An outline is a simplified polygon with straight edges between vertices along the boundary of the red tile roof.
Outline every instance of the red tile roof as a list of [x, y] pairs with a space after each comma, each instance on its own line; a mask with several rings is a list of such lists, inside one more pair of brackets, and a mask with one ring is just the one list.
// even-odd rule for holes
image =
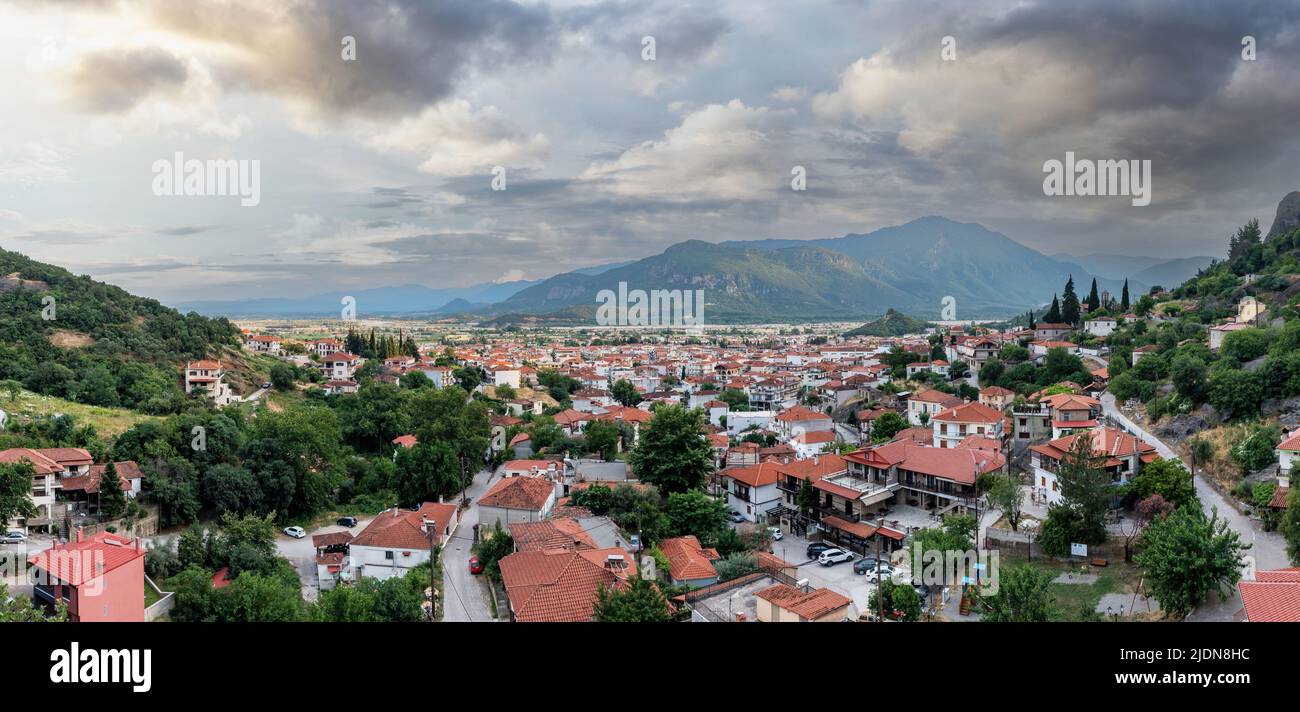
[[755, 593], [756, 597], [768, 601], [805, 619], [816, 619], [846, 607], [851, 603], [850, 599], [829, 589], [815, 589], [806, 593], [790, 585], [779, 583]]
[[554, 495], [555, 485], [546, 479], [529, 477], [511, 477], [500, 480], [487, 491], [479, 500], [479, 505], [539, 512], [545, 507], [547, 501]]
[[365, 529], [350, 542], [352, 546], [360, 546], [397, 549], [427, 549], [430, 545], [430, 539], [424, 528], [424, 519], [432, 520], [432, 527], [439, 537], [443, 536], [457, 510], [456, 505], [447, 503], [424, 503], [418, 511], [411, 511], [398, 508], [387, 510], [376, 516]]
[[[88, 474], [84, 476], [66, 477], [60, 481], [61, 486], [64, 491], [84, 491], [88, 493], [99, 493], [101, 480], [107, 464], [91, 465]], [[144, 475], [135, 461], [123, 461], [114, 463], [120, 482], [120, 486], [123, 491], [130, 491], [132, 487], [132, 480], [141, 479]]]
[[670, 561], [670, 574], [672, 578], [679, 581], [715, 578], [717, 574], [711, 561], [720, 558], [715, 550], [703, 548], [695, 536], [690, 535], [662, 540], [659, 547]]
[[1242, 599], [1247, 620], [1251, 622], [1300, 622], [1300, 569], [1294, 568], [1270, 571], [1258, 571], [1255, 582], [1239, 582], [1238, 587]]
[[[586, 622], [592, 620], [594, 607], [600, 587], [621, 589], [626, 586], [625, 579], [636, 575], [636, 566], [630, 554], [620, 548], [574, 551], [520, 551], [502, 558], [499, 563], [503, 583], [517, 622]], [[622, 567], [616, 571], [608, 567], [611, 556], [622, 556]]]
[[582, 527], [581, 523], [571, 518], [554, 518], [542, 521], [509, 523], [508, 528], [517, 551], [534, 551], [592, 549], [597, 548], [596, 542]]
[[137, 546], [137, 541], [105, 532], [85, 539], [57, 545], [47, 550], [30, 556], [27, 560], [33, 565], [48, 573], [58, 580], [77, 587], [106, 573], [144, 557], [146, 552]]

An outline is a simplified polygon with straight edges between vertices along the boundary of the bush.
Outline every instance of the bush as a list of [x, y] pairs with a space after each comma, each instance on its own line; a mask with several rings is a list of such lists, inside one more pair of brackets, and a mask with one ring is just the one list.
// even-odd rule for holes
[[172, 542], [169, 538], [150, 549], [146, 554], [144, 563], [146, 575], [155, 580], [168, 578], [180, 572], [184, 568], [178, 555], [172, 546]]

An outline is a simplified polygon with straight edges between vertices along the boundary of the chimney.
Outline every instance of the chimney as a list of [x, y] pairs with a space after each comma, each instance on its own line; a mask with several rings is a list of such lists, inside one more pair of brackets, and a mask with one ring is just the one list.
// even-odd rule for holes
[[813, 462], [815, 466], [819, 464], [819, 455], [814, 455], [813, 460]]
[[83, 540], [83, 528], [80, 526], [78, 526], [76, 532], [76, 542], [81, 543]]
[[141, 552], [142, 541], [140, 537], [135, 537], [135, 548], [137, 552]]

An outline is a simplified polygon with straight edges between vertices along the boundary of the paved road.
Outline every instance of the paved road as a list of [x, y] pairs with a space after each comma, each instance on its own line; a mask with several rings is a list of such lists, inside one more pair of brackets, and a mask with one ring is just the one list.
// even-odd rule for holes
[[243, 402], [253, 402], [257, 400], [269, 392], [269, 389], [263, 388], [259, 388], [254, 392], [243, 399]]
[[443, 620], [449, 622], [493, 622], [487, 587], [480, 576], [469, 574], [468, 560], [471, 555], [474, 527], [478, 522], [479, 511], [476, 500], [488, 489], [496, 474], [488, 469], [476, 473], [467, 493], [471, 500], [471, 506], [462, 512], [459, 527], [443, 551], [444, 581]]
[[[1220, 518], [1227, 520], [1229, 527], [1238, 533], [1243, 541], [1252, 545], [1243, 572], [1243, 578], [1253, 580], [1255, 570], [1289, 567], [1283, 539], [1278, 533], [1262, 531], [1253, 521], [1244, 516], [1199, 474], [1194, 477], [1195, 489], [1207, 514], [1216, 509]], [[1134, 423], [1116, 405], [1114, 396], [1108, 392], [1102, 394], [1101, 401], [1106, 414], [1155, 447], [1162, 458], [1181, 459], [1169, 446]], [[1226, 600], [1211, 599], [1191, 614], [1187, 619], [1201, 621], [1230, 620], [1241, 607], [1240, 597], [1235, 588]]]

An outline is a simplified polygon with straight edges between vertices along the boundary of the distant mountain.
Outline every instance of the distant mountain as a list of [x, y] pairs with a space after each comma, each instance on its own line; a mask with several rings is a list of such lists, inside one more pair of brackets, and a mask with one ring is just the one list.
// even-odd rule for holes
[[890, 337], [921, 333], [930, 325], [924, 320], [914, 318], [890, 309], [880, 319], [866, 323], [845, 333], [844, 337], [865, 336], [871, 336]]
[[298, 298], [260, 298], [256, 299], [182, 302], [175, 306], [183, 312], [194, 311], [201, 314], [240, 317], [263, 316], [316, 316], [337, 315], [342, 308], [342, 300], [348, 296], [355, 298], [358, 314], [424, 314], [442, 312], [444, 307], [456, 299], [472, 305], [489, 304], [505, 300], [520, 290], [538, 284], [540, 281], [512, 281], [500, 283], [485, 283], [469, 287], [437, 289], [414, 284], [350, 291], [339, 291]]
[[1166, 258], [1098, 253], [1081, 256], [1073, 256], [1062, 253], [1052, 257], [1080, 265], [1091, 274], [1119, 281], [1129, 278], [1131, 292], [1136, 284], [1144, 291], [1155, 285], [1169, 286], [1179, 284], [1195, 275], [1197, 271], [1208, 266], [1215, 258], [1207, 256], [1198, 256], [1183, 258]]
[[[862, 319], [894, 309], [938, 319], [945, 296], [955, 298], [958, 319], [1004, 316], [1044, 304], [1072, 274], [1082, 290], [1093, 276], [1077, 264], [1055, 260], [977, 224], [955, 222], [935, 215], [869, 233], [827, 239], [738, 241], [715, 244], [694, 240], [671, 246], [664, 252], [594, 276], [571, 272], [558, 275], [519, 292], [489, 310], [496, 313], [540, 313], [571, 306], [594, 303], [597, 292], [627, 283], [629, 289], [704, 289], [706, 323], [828, 319]], [[1099, 287], [1117, 294], [1122, 282], [1099, 278]]]
[[1143, 270], [1132, 275], [1131, 283], [1142, 283], [1148, 287], [1153, 286], [1161, 286], [1168, 288], [1181, 284], [1197, 274], [1197, 272], [1207, 267], [1213, 262], [1215, 258], [1205, 257], [1192, 257], [1170, 260]]

